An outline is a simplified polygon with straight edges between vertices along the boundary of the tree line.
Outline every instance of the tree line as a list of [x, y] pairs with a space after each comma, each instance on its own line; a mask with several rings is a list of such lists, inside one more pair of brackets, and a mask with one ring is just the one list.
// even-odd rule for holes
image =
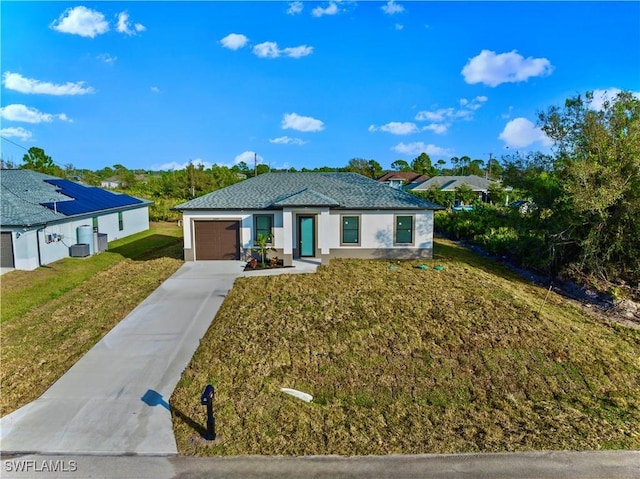
[[615, 296], [625, 291], [640, 297], [640, 99], [629, 92], [621, 92], [596, 108], [592, 93], [567, 99], [563, 106], [554, 106], [539, 114], [539, 126], [553, 142], [552, 153], [548, 155], [537, 152], [505, 156], [502, 160], [502, 184], [514, 188], [514, 196], [527, 200], [519, 209], [479, 203], [473, 211], [460, 213], [444, 212], [436, 216], [436, 227], [447, 234], [476, 243], [495, 254], [508, 257], [526, 267], [536, 269], [551, 276], [566, 275], [608, 290]]
[[[496, 254], [507, 255], [523, 265], [553, 275], [567, 273], [606, 282], [639, 285], [640, 272], [640, 100], [630, 92], [623, 92], [595, 107], [592, 93], [570, 98], [561, 106], [554, 106], [539, 114], [539, 126], [554, 143], [550, 154], [533, 152], [503, 155], [499, 160], [490, 156], [488, 163], [466, 156], [450, 158], [450, 168], [442, 158], [434, 163], [426, 152], [409, 161], [397, 160], [390, 165], [393, 171], [410, 171], [427, 176], [473, 174], [499, 180], [489, 191], [489, 203], [477, 203], [474, 211], [462, 213], [443, 212], [437, 215], [436, 228], [457, 238], [476, 242]], [[153, 172], [129, 169], [119, 164], [96, 171], [76, 170], [71, 164], [60, 168], [41, 148], [33, 147], [26, 154], [20, 167], [80, 180], [87, 184], [99, 186], [102, 180], [114, 177], [119, 183], [119, 190], [155, 201], [150, 211], [151, 220], [170, 220], [180, 217], [171, 207], [187, 200], [230, 185], [254, 175], [274, 171], [262, 163], [252, 170], [243, 162], [231, 167], [214, 165], [209, 168], [191, 163], [182, 170]], [[340, 171], [355, 172], [375, 179], [385, 172], [375, 159], [352, 158], [344, 167], [303, 168], [299, 171], [335, 172]], [[434, 202], [448, 206], [453, 202], [451, 195], [435, 189], [419, 194]], [[506, 187], [510, 187], [509, 198], [527, 200], [527, 209], [505, 207]], [[470, 201], [475, 197], [473, 191], [458, 191], [456, 196]], [[3, 161], [2, 167], [16, 167]]]

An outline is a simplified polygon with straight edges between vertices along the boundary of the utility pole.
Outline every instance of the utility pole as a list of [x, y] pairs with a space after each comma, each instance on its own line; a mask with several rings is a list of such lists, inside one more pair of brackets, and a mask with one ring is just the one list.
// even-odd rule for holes
[[258, 153], [254, 152], [254, 177], [258, 176], [257, 175], [257, 154]]
[[487, 179], [491, 179], [491, 166], [492, 154], [490, 151], [489, 156], [488, 167], [488, 171], [487, 175], [488, 175]]

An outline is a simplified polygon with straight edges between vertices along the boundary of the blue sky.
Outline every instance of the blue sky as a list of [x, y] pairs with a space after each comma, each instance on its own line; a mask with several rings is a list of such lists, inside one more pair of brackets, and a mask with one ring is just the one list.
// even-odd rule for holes
[[351, 158], [375, 159], [386, 169], [395, 159], [410, 161], [424, 151], [435, 161], [463, 155], [486, 160], [516, 151], [548, 150], [549, 143], [536, 126], [537, 113], [585, 91], [614, 94], [619, 89], [640, 92], [640, 2], [345, 2], [61, 2], [1, 1], [2, 38], [1, 141], [3, 159], [18, 163], [31, 145], [44, 148], [57, 164], [93, 169], [120, 164], [132, 169], [167, 169], [184, 167], [189, 162], [230, 166], [242, 160], [252, 165], [255, 152], [259, 160], [275, 168], [292, 167], [345, 166]]

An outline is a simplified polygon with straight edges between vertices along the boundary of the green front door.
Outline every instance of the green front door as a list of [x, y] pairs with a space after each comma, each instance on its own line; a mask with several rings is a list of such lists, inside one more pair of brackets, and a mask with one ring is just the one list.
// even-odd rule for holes
[[300, 257], [311, 257], [315, 256], [315, 248], [314, 217], [310, 216], [298, 216], [299, 245]]

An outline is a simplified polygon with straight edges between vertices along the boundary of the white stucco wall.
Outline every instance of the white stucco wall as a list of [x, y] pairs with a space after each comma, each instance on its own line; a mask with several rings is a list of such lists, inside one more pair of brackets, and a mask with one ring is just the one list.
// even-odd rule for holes
[[[15, 269], [24, 270], [33, 270], [42, 265], [48, 264], [69, 256], [69, 247], [78, 243], [77, 238], [77, 227], [84, 225], [94, 226], [92, 217], [74, 220], [63, 223], [58, 223], [28, 230], [13, 230], [13, 240]], [[108, 242], [149, 229], [148, 206], [132, 210], [123, 211], [123, 231], [119, 230], [117, 212], [98, 216], [98, 228], [100, 233], [106, 233]], [[49, 234], [54, 237], [52, 242], [48, 242]]]
[[[123, 211], [123, 230], [119, 229], [118, 212], [98, 216], [98, 229], [99, 233], [105, 233], [109, 242], [118, 239], [149, 229], [149, 218], [148, 207], [138, 208], [138, 209]], [[83, 224], [92, 225], [92, 218], [87, 218]]]
[[[290, 254], [297, 246], [296, 229], [298, 215], [316, 215], [316, 233], [317, 249], [320, 254], [331, 255], [331, 250], [342, 249], [369, 250], [392, 249], [433, 249], [433, 211], [363, 211], [359, 210], [347, 211], [330, 210], [326, 208], [287, 208], [283, 211], [227, 211], [213, 212], [204, 210], [185, 212], [183, 216], [184, 248], [188, 250], [193, 248], [193, 220], [241, 220], [240, 237], [241, 248], [245, 249], [253, 247], [253, 215], [258, 214], [272, 214], [274, 218], [274, 247], [283, 250], [285, 254]], [[394, 245], [394, 229], [396, 215], [408, 215], [414, 217], [414, 240], [412, 245]], [[341, 219], [343, 215], [360, 216], [360, 245], [341, 245]]]
[[[418, 211], [412, 210], [402, 211], [393, 212], [383, 211], [331, 211], [330, 222], [329, 248], [356, 248], [374, 249], [385, 248], [406, 248], [407, 245], [394, 245], [394, 235], [395, 217], [399, 215], [414, 216], [414, 240], [412, 248], [433, 248], [433, 211]], [[341, 216], [360, 216], [360, 245], [341, 245]]]

